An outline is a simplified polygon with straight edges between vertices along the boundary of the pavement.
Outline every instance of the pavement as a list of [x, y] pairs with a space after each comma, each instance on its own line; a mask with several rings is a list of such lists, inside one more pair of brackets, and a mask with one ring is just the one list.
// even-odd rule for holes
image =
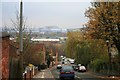
[[44, 69], [46, 70], [42, 70], [38, 72], [35, 76], [32, 77], [34, 78], [54, 78], [50, 70], [48, 69]]
[[44, 80], [55, 80], [53, 75], [52, 74], [50, 70], [51, 70], [55, 67], [50, 67], [52, 68], [48, 68], [44, 70], [39, 71], [37, 74], [33, 76], [33, 79]]
[[112, 80], [120, 80], [120, 76], [108, 76], [107, 74], [103, 74], [91, 72], [88, 72], [99, 78], [107, 79]]

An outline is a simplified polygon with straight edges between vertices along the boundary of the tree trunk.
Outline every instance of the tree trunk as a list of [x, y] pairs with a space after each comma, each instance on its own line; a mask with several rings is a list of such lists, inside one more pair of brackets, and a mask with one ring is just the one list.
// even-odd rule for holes
[[116, 42], [116, 44], [115, 44], [118, 51], [118, 62], [120, 62], [120, 42]]
[[120, 75], [120, 46], [118, 48], [118, 59], [119, 63], [118, 61], [119, 67], [118, 66], [119, 70], [119, 71], [118, 71]]
[[[117, 40], [115, 36], [113, 39], [113, 41], [118, 51], [118, 56], [117, 57], [118, 61], [116, 62], [119, 64], [118, 67], [119, 65], [118, 69], [118, 73], [120, 74], [120, 40], [119, 36]], [[119, 31], [120, 31], [120, 30], [119, 29]]]

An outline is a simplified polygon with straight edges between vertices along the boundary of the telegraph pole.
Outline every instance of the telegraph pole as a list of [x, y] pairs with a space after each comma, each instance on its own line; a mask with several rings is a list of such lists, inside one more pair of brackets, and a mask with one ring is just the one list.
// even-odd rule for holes
[[19, 31], [19, 60], [18, 64], [19, 64], [18, 76], [18, 80], [22, 80], [23, 76], [23, 36], [22, 32], [23, 20], [22, 11], [23, 5], [22, 4], [22, 0], [20, 2], [20, 21], [19, 28], [20, 26]]
[[22, 9], [22, 0], [21, 0], [20, 5], [20, 27], [19, 31], [20, 41], [19, 45], [20, 43], [20, 52], [24, 51], [23, 50], [23, 41], [22, 36], [23, 38], [22, 31], [22, 27], [23, 23], [21, 22], [23, 22]]

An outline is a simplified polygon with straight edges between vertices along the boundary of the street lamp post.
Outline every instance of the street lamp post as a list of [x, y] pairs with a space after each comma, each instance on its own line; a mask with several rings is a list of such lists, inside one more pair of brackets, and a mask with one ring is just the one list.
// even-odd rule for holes
[[109, 40], [106, 40], [107, 45], [108, 47], [108, 51], [109, 63], [109, 76], [107, 77], [110, 77], [111, 73], [110, 74], [111, 66], [111, 54], [110, 47]]

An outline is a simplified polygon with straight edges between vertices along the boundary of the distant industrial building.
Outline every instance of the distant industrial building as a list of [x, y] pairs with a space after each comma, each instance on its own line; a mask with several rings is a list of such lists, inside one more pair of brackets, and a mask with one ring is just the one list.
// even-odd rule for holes
[[59, 42], [61, 40], [57, 39], [42, 39], [32, 38], [31, 41], [36, 42]]

